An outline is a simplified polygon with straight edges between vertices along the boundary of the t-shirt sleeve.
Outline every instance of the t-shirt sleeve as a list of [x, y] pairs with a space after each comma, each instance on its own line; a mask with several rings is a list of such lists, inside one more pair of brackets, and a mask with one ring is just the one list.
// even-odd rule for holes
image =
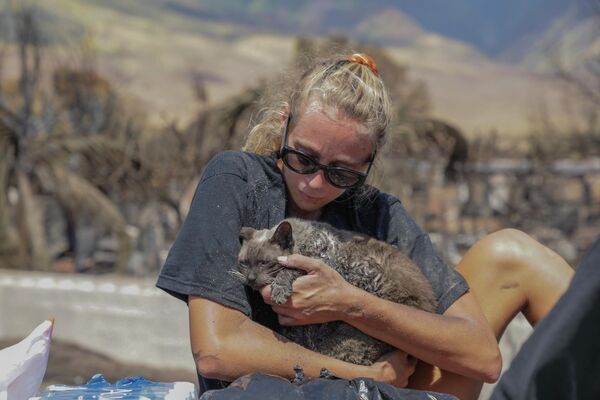
[[468, 285], [463, 277], [438, 256], [429, 237], [416, 223], [404, 208], [400, 202], [396, 200], [388, 207], [389, 215], [383, 216], [387, 222], [387, 241], [392, 244], [409, 257], [421, 270], [431, 285], [438, 301], [436, 313], [441, 314], [452, 304], [468, 290]]
[[225, 152], [215, 157], [207, 165], [196, 189], [189, 212], [170, 250], [157, 282], [157, 286], [185, 302], [190, 294], [199, 296], [239, 310], [249, 315], [250, 309], [244, 286], [231, 272], [237, 269], [237, 256], [240, 248], [239, 235], [243, 220], [247, 193], [247, 174], [240, 153]]

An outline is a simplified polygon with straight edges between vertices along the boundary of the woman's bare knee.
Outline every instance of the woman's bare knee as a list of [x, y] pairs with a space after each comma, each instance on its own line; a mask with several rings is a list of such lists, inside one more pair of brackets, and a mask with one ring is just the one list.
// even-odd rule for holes
[[493, 268], [497, 269], [496, 273], [509, 273], [514, 276], [517, 273], [531, 274], [542, 268], [557, 266], [561, 268], [568, 267], [568, 264], [556, 253], [547, 247], [543, 245], [527, 234], [519, 230], [510, 228], [506, 228], [490, 234], [478, 241], [469, 251], [465, 256], [466, 257], [473, 253], [479, 261], [486, 264], [485, 269], [489, 273], [489, 269]]
[[[573, 270], [560, 256], [525, 233], [515, 229], [502, 229], [483, 238], [471, 248], [458, 268], [459, 272], [463, 273], [470, 284], [481, 287], [480, 292], [487, 295], [495, 289], [500, 293], [504, 295], [511, 292], [516, 300], [509, 302], [512, 306], [521, 308], [531, 323], [536, 324], [551, 308], [567, 287], [573, 274]], [[505, 289], [514, 289], [509, 292]]]
[[469, 275], [473, 273], [480, 274], [484, 272], [489, 276], [505, 273], [508, 273], [514, 276], [518, 267], [523, 263], [521, 261], [527, 258], [532, 246], [536, 248], [539, 244], [533, 239], [525, 233], [515, 229], [506, 228], [490, 234], [484, 237], [474, 244], [465, 255], [463, 259], [457, 268], [461, 273]]
[[540, 244], [528, 235], [518, 229], [506, 228], [493, 233], [484, 238], [488, 251], [490, 257], [499, 265], [512, 264], [517, 263], [528, 256], [534, 250], [539, 248]]

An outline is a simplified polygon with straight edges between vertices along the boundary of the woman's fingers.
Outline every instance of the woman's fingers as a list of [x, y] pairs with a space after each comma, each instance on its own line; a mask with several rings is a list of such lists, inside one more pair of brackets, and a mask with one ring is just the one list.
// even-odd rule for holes
[[271, 285], [266, 285], [259, 289], [259, 291], [262, 297], [265, 304], [271, 305], [271, 297], [272, 289]]
[[325, 264], [321, 261], [313, 258], [308, 257], [298, 254], [293, 254], [291, 255], [278, 257], [278, 261], [283, 265], [287, 267], [303, 270], [309, 273], [315, 272], [321, 270]]
[[322, 261], [297, 254], [284, 257], [278, 261], [285, 266], [291, 268], [302, 269], [308, 273], [299, 277], [292, 283], [292, 293], [285, 304], [276, 304], [271, 301], [272, 287], [267, 285], [259, 290], [265, 303], [272, 306], [274, 312], [284, 319], [280, 319], [281, 325], [303, 325], [313, 323], [319, 323], [341, 319], [341, 313], [347, 307], [344, 303], [347, 294], [346, 287], [350, 285], [343, 279], [341, 275]]
[[278, 321], [280, 325], [287, 326], [296, 326], [301, 325], [300, 321], [292, 317], [287, 316], [280, 314], [278, 314]]
[[375, 365], [382, 367], [383, 371], [384, 381], [399, 387], [406, 387], [407, 384], [410, 377], [414, 372], [417, 364], [417, 359], [403, 351], [399, 350], [395, 350], [386, 354], [376, 361]]

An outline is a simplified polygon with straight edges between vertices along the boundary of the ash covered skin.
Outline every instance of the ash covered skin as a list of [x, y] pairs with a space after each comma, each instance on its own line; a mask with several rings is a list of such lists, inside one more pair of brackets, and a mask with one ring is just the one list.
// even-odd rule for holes
[[[321, 260], [338, 272], [344, 279], [353, 285], [382, 298], [431, 312], [436, 309], [436, 301], [430, 285], [415, 264], [395, 248], [387, 243], [353, 232], [340, 230], [321, 222], [289, 218], [270, 230], [259, 230], [243, 227], [240, 233], [242, 245], [239, 255], [240, 270], [237, 274], [247, 285], [257, 290], [266, 285], [272, 285], [271, 301], [276, 304], [284, 304], [291, 295], [293, 281], [306, 272], [286, 267], [277, 262], [277, 257], [296, 253]], [[370, 365], [393, 348], [387, 344], [366, 335], [352, 326], [340, 321], [334, 321], [326, 323], [279, 328], [279, 333], [291, 340], [311, 350], [355, 364]]]

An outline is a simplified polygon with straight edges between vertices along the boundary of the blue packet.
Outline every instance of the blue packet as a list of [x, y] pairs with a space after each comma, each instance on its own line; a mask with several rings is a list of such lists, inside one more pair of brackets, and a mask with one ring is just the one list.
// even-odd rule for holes
[[62, 399], [77, 400], [115, 399], [124, 400], [193, 400], [197, 398], [194, 383], [186, 382], [176, 382], [166, 383], [149, 381], [142, 377], [128, 377], [120, 380], [113, 384], [109, 382], [100, 374], [95, 374], [85, 385], [75, 386], [71, 386], [60, 384], [50, 385], [36, 397], [32, 397], [30, 400]]

